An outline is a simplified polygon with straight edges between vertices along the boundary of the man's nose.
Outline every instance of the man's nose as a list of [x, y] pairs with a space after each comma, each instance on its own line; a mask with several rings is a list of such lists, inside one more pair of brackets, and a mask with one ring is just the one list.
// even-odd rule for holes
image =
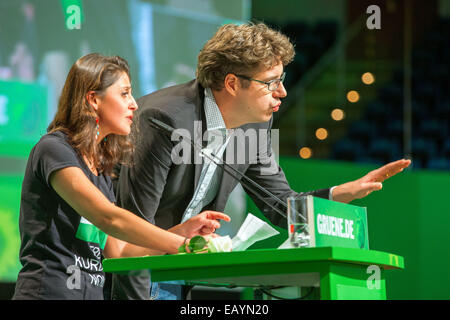
[[274, 92], [274, 97], [283, 98], [287, 96], [287, 92], [283, 84], [284, 83], [280, 83], [279, 87]]

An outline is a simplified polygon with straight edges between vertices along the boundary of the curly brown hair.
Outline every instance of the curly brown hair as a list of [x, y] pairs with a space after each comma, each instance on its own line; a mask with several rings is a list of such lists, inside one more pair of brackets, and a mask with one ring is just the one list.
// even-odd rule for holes
[[248, 23], [243, 25], [227, 24], [220, 27], [213, 37], [207, 41], [205, 45], [198, 55], [197, 78], [200, 83], [203, 87], [218, 90], [222, 89], [224, 80], [227, 74], [242, 74], [250, 77], [262, 68], [269, 68], [281, 62], [285, 67], [293, 60], [295, 53], [294, 47], [288, 37], [277, 31], [270, 28], [263, 23]]
[[93, 160], [94, 164], [98, 171], [108, 175], [112, 174], [113, 167], [118, 163], [131, 164], [131, 155], [134, 149], [132, 141], [136, 135], [136, 129], [134, 125], [129, 136], [111, 134], [97, 145], [96, 137], [97, 115], [95, 111], [88, 103], [86, 96], [89, 91], [95, 91], [100, 95], [104, 93], [107, 88], [113, 84], [125, 73], [130, 77], [128, 64], [126, 60], [118, 56], [107, 57], [96, 53], [91, 53], [78, 59], [70, 69], [59, 100], [58, 109], [54, 118], [47, 129], [48, 133], [59, 131], [66, 133], [70, 144], [79, 154]]

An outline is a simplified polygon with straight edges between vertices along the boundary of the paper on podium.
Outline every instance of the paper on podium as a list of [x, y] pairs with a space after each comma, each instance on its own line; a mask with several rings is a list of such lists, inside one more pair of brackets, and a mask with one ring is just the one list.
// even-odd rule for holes
[[253, 215], [254, 214], [249, 213], [246, 218], [236, 235], [232, 240], [232, 251], [244, 251], [253, 244], [259, 241], [266, 239], [275, 235], [279, 234], [279, 232], [269, 225], [269, 224]]
[[224, 236], [210, 239], [208, 243], [208, 248], [209, 252], [230, 252], [232, 249], [232, 242], [231, 238], [227, 235], [228, 236]]
[[292, 246], [291, 242], [289, 237], [288, 237], [285, 242], [278, 247], [278, 249], [285, 249], [294, 248], [296, 247]]

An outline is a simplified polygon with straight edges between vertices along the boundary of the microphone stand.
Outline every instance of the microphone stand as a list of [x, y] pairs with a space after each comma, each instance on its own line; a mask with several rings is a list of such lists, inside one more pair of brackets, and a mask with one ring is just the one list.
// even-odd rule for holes
[[[230, 175], [241, 183], [249, 190], [260, 200], [263, 202], [273, 210], [284, 218], [287, 218], [285, 213], [275, 207], [265, 199], [259, 195], [253, 187], [257, 189], [274, 200], [279, 204], [283, 206], [283, 208], [287, 209], [287, 205], [281, 200], [270, 192], [245, 175], [240, 172], [231, 166], [224, 162], [218, 157], [212, 153], [208, 154], [202, 151], [202, 146], [197, 145], [189, 138], [177, 132], [178, 135], [184, 139], [187, 139], [193, 147], [195, 151], [195, 149], [200, 150], [201, 154], [217, 165]], [[175, 129], [160, 121], [154, 118], [150, 117], [148, 119], [153, 127], [163, 130], [167, 134], [171, 136]], [[307, 220], [302, 214], [298, 213], [301, 218], [305, 221]], [[239, 176], [238, 178], [236, 174]]]

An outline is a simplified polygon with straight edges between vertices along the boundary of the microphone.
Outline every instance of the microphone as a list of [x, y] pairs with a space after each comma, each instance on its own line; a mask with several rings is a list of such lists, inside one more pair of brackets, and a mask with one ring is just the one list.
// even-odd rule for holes
[[[287, 205], [281, 200], [270, 192], [248, 177], [234, 168], [212, 153], [208, 153], [202, 152], [203, 147], [195, 143], [188, 137], [186, 137], [180, 133], [176, 132], [176, 134], [185, 139], [189, 141], [192, 146], [196, 149], [200, 150], [203, 156], [204, 156], [213, 162], [234, 178], [244, 185], [249, 190], [260, 200], [263, 202], [273, 210], [284, 218], [287, 218], [285, 213], [284, 213], [270, 203], [259, 194], [254, 188], [258, 189], [261, 192], [268, 196], [277, 203], [287, 210]], [[162, 130], [171, 137], [175, 130], [175, 129], [160, 121], [150, 116], [148, 119], [153, 127], [159, 130]], [[306, 219], [303, 215], [299, 213], [300, 217], [306, 222]], [[239, 177], [235, 176], [238, 175]]]

